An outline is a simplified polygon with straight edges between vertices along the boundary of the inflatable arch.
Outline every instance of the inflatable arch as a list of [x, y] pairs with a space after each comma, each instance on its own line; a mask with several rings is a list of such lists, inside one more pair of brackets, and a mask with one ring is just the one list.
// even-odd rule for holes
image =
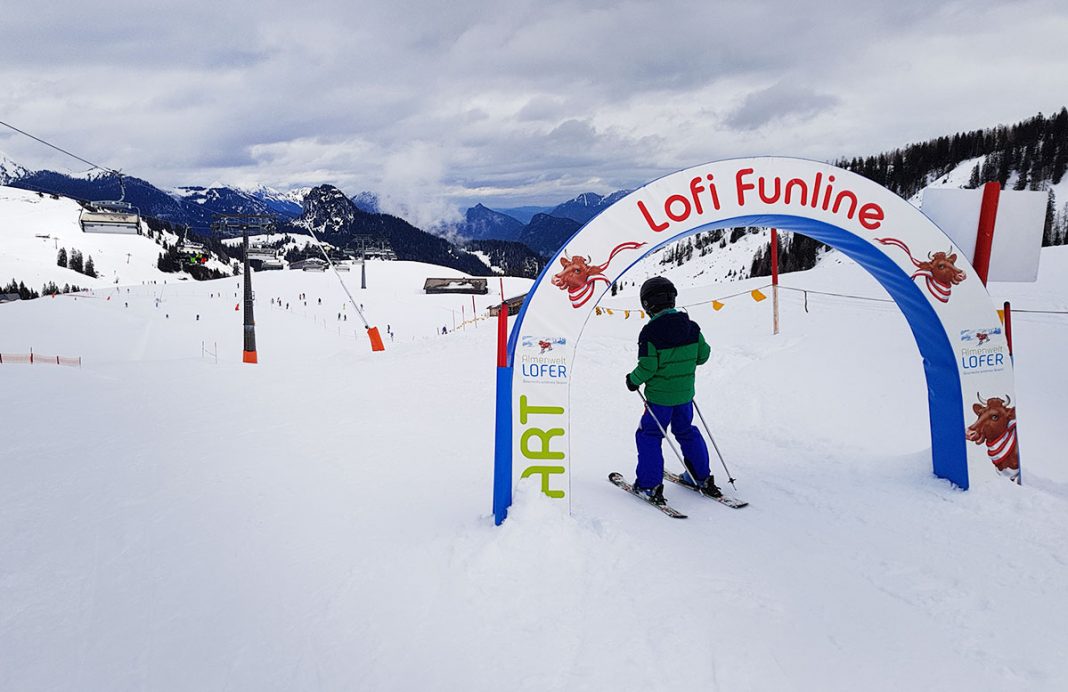
[[967, 490], [970, 469], [1017, 468], [1014, 419], [1002, 435], [991, 441], [979, 421], [990, 406], [1005, 406], [1001, 419], [1012, 416], [1013, 372], [1000, 320], [990, 295], [962, 254], [933, 222], [899, 196], [866, 178], [826, 164], [800, 159], [768, 157], [720, 161], [690, 168], [653, 181], [616, 202], [577, 232], [547, 265], [532, 288], [508, 338], [508, 366], [498, 368], [494, 494], [494, 515], [498, 524], [505, 518], [515, 482], [535, 482], [548, 497], [570, 502], [569, 374], [583, 328], [603, 293], [635, 262], [662, 246], [701, 230], [737, 226], [773, 227], [800, 232], [838, 249], [866, 269], [889, 293], [907, 320], [922, 358], [928, 387], [933, 473]]

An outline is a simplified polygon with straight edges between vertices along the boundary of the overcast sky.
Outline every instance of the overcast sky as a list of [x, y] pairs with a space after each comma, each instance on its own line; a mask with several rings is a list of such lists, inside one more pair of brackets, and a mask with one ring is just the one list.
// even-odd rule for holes
[[[331, 182], [351, 194], [367, 189], [381, 194], [385, 207], [425, 227], [479, 200], [492, 207], [557, 203], [582, 192], [635, 187], [674, 170], [727, 156], [776, 154], [826, 159], [872, 153], [951, 132], [1011, 122], [1068, 104], [1068, 3], [1063, 0], [948, 2], [901, 0], [893, 2], [673, 2], [532, 1], [368, 2], [121, 2], [4, 0], [0, 13], [0, 118], [99, 162], [166, 187], [193, 184], [267, 184], [280, 189]], [[0, 130], [0, 151], [27, 167], [79, 171], [86, 167]]]

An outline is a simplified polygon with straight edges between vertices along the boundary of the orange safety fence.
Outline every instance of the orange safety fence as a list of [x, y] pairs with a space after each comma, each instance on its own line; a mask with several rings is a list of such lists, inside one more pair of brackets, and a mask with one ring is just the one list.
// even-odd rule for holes
[[81, 357], [75, 357], [53, 356], [38, 354], [32, 352], [27, 354], [0, 353], [0, 364], [47, 364], [60, 365], [72, 367], [81, 367]]

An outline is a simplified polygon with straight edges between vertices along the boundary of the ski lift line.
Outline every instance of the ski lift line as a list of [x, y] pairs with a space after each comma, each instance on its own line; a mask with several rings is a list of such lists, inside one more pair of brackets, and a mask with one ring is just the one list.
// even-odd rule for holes
[[36, 136], [18, 128], [4, 121], [0, 121], [0, 124], [16, 132], [32, 139], [53, 149], [91, 166], [92, 167], [111, 172], [111, 173], [120, 174], [117, 170], [97, 164]]
[[334, 264], [315, 233], [309, 224], [308, 230], [342, 287], [366, 329], [370, 329], [370, 326], [348, 288], [344, 283]]
[[886, 299], [866, 296], [829, 292], [785, 286], [780, 284], [779, 287], [785, 290], [829, 296], [883, 303], [893, 303], [893, 299]]
[[1020, 313], [1041, 314], [1064, 315], [1068, 315], [1068, 311], [1040, 310], [1032, 310], [1012, 308], [1012, 314]]
[[[750, 294], [755, 290], [762, 290], [771, 287], [771, 284], [767, 284], [752, 289], [748, 289], [727, 295], [721, 296], [717, 296], [689, 304], [677, 305], [676, 308], [681, 309], [704, 306], [709, 304], [714, 301], [718, 301], [727, 300], [732, 298]], [[643, 309], [638, 307], [631, 308], [617, 307], [612, 307], [613, 310], [629, 310], [632, 312], [637, 312]], [[604, 307], [599, 302], [598, 307]]]

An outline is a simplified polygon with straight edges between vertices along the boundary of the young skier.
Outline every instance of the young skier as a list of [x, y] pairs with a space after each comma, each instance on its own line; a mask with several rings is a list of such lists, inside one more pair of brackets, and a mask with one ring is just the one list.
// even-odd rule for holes
[[663, 504], [663, 458], [661, 425], [666, 430], [669, 426], [681, 449], [687, 470], [682, 476], [684, 481], [696, 485], [706, 495], [717, 497], [722, 495], [710, 471], [708, 450], [704, 440], [693, 423], [696, 367], [707, 362], [710, 356], [710, 349], [697, 325], [685, 314], [674, 309], [677, 290], [669, 280], [663, 277], [652, 277], [640, 289], [641, 306], [652, 317], [639, 333], [638, 366], [625, 377], [628, 390], [637, 391], [643, 383], [648, 404], [636, 433], [636, 442], [638, 458], [634, 491], [657, 504]]

